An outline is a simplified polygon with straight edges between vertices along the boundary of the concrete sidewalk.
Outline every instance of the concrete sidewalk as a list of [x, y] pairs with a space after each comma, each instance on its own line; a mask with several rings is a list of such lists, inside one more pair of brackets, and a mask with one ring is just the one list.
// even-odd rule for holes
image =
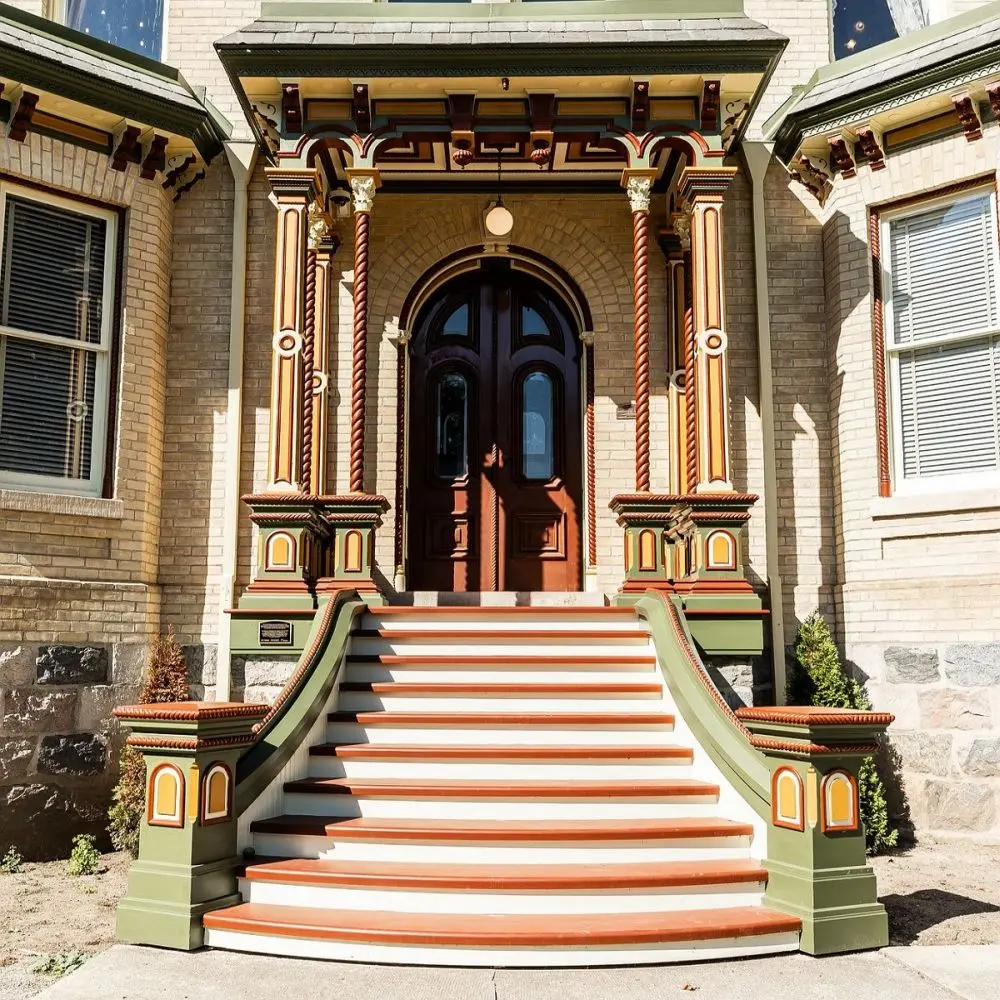
[[345, 1000], [542, 1000], [659, 1000], [696, 994], [702, 1000], [835, 1000], [846, 997], [885, 1000], [995, 1000], [1000, 980], [1000, 946], [890, 948], [877, 952], [813, 959], [801, 954], [728, 962], [653, 967], [573, 970], [491, 970], [402, 967], [304, 961], [207, 950], [193, 954], [117, 945], [41, 993], [36, 1000], [259, 1000]]

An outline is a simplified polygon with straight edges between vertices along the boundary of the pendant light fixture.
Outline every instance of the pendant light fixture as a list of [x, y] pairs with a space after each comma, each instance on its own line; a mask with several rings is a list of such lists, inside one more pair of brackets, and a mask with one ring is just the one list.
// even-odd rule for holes
[[504, 206], [502, 198], [502, 158], [504, 145], [497, 145], [497, 187], [498, 191], [496, 203], [487, 210], [484, 222], [487, 232], [492, 236], [500, 238], [509, 236], [513, 228], [514, 222], [512, 213]]

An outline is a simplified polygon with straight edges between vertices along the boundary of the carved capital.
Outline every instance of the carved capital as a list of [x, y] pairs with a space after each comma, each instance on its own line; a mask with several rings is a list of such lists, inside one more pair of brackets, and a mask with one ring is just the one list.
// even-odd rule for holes
[[653, 178], [648, 172], [627, 174], [623, 178], [623, 185], [626, 191], [632, 213], [648, 212], [650, 208], [651, 193]]
[[593, 346], [595, 342], [595, 332], [592, 330], [585, 330], [580, 333], [579, 338], [583, 345], [589, 347]]
[[678, 213], [672, 217], [673, 229], [680, 242], [682, 251], [689, 251], [691, 248], [691, 218], [690, 214], [684, 213]]
[[323, 248], [324, 241], [328, 239], [332, 226], [331, 219], [318, 202], [312, 202], [307, 210], [308, 218], [308, 249], [317, 251]]
[[375, 192], [381, 185], [381, 180], [378, 170], [373, 168], [352, 168], [347, 171], [352, 193], [354, 212], [361, 214], [370, 214], [372, 211]]

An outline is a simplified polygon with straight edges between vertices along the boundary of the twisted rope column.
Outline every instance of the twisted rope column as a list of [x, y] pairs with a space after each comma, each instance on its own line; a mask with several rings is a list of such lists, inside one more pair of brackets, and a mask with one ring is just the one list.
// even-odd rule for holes
[[373, 170], [351, 170], [349, 174], [355, 208], [355, 244], [353, 297], [352, 382], [351, 409], [349, 489], [353, 493], [363, 493], [365, 473], [366, 360], [367, 354], [369, 254], [370, 217], [374, 195], [378, 185], [378, 172]]
[[696, 396], [696, 346], [692, 294], [691, 255], [689, 249], [685, 254], [685, 297], [684, 320], [684, 356], [686, 415], [686, 487], [685, 492], [692, 489], [697, 480], [697, 419]]
[[634, 334], [636, 431], [636, 492], [650, 492], [650, 427], [649, 398], [650, 384], [649, 329], [648, 240], [650, 196], [654, 171], [637, 171], [626, 175], [625, 185], [633, 217]]
[[302, 365], [303, 400], [302, 425], [301, 470], [300, 481], [304, 489], [308, 489], [312, 480], [314, 411], [312, 398], [315, 367], [317, 272], [317, 251], [310, 247], [306, 254], [304, 305], [304, 321]]

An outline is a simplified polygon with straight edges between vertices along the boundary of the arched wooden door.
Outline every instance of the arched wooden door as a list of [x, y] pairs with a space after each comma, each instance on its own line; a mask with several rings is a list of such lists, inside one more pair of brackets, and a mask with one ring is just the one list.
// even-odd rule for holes
[[408, 511], [408, 577], [410, 589], [448, 591], [556, 591], [581, 589], [581, 420], [579, 342], [564, 304], [546, 284], [495, 262], [448, 282], [419, 314], [412, 343]]

